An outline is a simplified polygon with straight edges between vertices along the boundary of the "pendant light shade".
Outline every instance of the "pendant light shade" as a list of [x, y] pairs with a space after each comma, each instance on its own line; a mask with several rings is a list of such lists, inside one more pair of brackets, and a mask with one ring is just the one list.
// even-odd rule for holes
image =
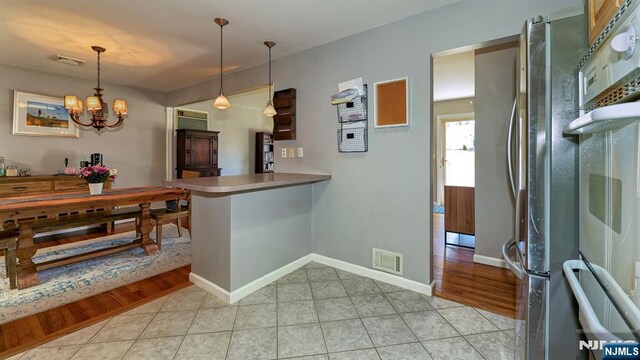
[[217, 109], [221, 110], [225, 110], [231, 107], [231, 105], [229, 101], [222, 91], [221, 90], [218, 96], [215, 100], [213, 106]]
[[229, 24], [228, 20], [224, 18], [215, 18], [214, 22], [220, 26], [220, 88], [218, 97], [215, 100], [213, 104], [214, 108], [221, 110], [225, 110], [231, 107], [231, 104], [224, 94], [223, 89], [223, 31], [223, 27]]
[[263, 112], [264, 115], [267, 116], [271, 117], [277, 115], [277, 112], [274, 107], [272, 103], [273, 102], [268, 102]]
[[275, 109], [273, 105], [272, 98], [272, 92], [271, 69], [271, 49], [277, 44], [273, 41], [265, 41], [264, 43], [269, 49], [269, 83], [268, 81], [269, 88], [268, 101], [264, 110], [263, 115], [271, 117], [277, 115], [277, 111]]

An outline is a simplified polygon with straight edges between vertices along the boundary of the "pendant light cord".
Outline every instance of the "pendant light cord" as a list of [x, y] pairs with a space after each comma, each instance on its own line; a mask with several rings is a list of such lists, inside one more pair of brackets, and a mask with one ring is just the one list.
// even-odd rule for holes
[[220, 30], [221, 28], [220, 35], [220, 45], [221, 49], [220, 56], [220, 93], [223, 93], [223, 25], [220, 25]]
[[271, 47], [269, 47], [269, 88], [268, 101], [271, 102], [272, 100], [271, 94], [272, 88], [271, 69]]

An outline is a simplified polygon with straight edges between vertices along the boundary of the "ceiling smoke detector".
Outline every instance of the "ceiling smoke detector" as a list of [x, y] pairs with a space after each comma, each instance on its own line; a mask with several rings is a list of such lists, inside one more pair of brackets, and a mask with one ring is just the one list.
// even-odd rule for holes
[[74, 58], [62, 55], [53, 55], [51, 59], [57, 62], [64, 64], [76, 66], [81, 66], [87, 61], [83, 60]]

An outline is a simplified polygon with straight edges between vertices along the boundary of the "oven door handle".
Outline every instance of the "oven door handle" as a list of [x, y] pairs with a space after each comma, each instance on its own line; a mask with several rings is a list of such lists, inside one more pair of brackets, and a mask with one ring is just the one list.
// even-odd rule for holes
[[601, 341], [621, 341], [621, 339], [613, 334], [601, 324], [575, 273], [576, 270], [582, 270], [589, 271], [583, 261], [579, 260], [568, 260], [563, 263], [563, 272], [568, 281], [575, 298], [578, 302], [580, 311], [584, 319], [584, 324], [581, 319], [582, 326], [586, 328], [583, 330]]

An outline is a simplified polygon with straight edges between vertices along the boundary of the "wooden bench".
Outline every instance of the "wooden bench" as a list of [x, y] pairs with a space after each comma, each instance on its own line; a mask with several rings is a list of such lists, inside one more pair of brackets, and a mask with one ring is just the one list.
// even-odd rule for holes
[[12, 231], [0, 231], [0, 249], [4, 249], [5, 263], [5, 268], [7, 276], [10, 281], [10, 289], [15, 289], [17, 286], [17, 277], [16, 254], [18, 235], [17, 231], [10, 230]]
[[140, 218], [140, 208], [136, 206], [109, 210], [97, 211], [67, 215], [61, 215], [56, 217], [43, 219], [38, 219], [33, 222], [32, 227], [34, 233], [40, 233], [52, 231], [92, 225], [99, 224], [112, 223], [119, 220], [136, 219], [136, 223]]

